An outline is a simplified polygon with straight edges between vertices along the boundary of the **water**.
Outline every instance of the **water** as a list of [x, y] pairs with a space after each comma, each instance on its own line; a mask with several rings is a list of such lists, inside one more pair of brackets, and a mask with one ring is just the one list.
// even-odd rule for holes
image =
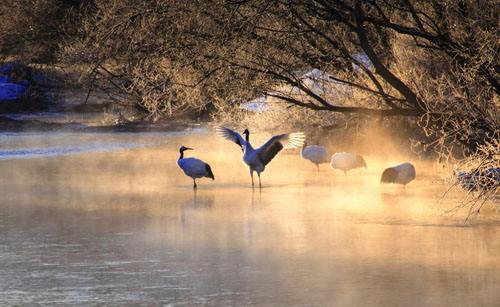
[[[383, 167], [400, 161], [395, 156], [387, 155], [383, 161], [367, 156], [368, 169], [354, 171], [346, 177], [323, 164], [321, 173], [294, 153], [281, 154], [271, 162], [263, 176], [263, 190], [252, 190], [247, 170], [240, 161], [241, 151], [233, 144], [203, 132], [190, 135], [178, 133], [104, 134], [0, 134], [0, 196], [0, 305], [24, 305], [38, 303], [47, 305], [94, 304], [125, 305], [221, 305], [398, 306], [497, 306], [500, 299], [500, 219], [489, 206], [469, 225], [463, 225], [464, 213], [445, 214], [464, 195], [456, 191], [443, 201], [438, 201], [445, 188], [433, 168], [417, 163], [417, 180], [404, 189], [396, 186], [379, 186], [378, 177]], [[217, 181], [199, 180], [198, 192], [193, 192], [192, 183], [176, 166], [177, 149], [181, 144], [196, 148], [190, 153], [211, 163]]]

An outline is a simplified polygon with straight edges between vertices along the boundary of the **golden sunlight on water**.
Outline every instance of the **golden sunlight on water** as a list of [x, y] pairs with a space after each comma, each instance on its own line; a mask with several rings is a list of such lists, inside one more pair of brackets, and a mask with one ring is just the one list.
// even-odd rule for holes
[[[403, 161], [401, 157], [389, 154], [382, 159], [366, 155], [368, 168], [349, 172], [346, 178], [325, 164], [318, 174], [314, 165], [302, 160], [296, 152], [282, 153], [269, 164], [262, 176], [263, 189], [251, 190], [248, 170], [241, 161], [241, 151], [233, 144], [203, 132], [188, 136], [179, 134], [100, 134], [38, 136], [12, 135], [2, 143], [2, 150], [33, 147], [81, 146], [88, 143], [136, 143], [142, 146], [115, 147], [108, 151], [95, 151], [95, 146], [64, 154], [39, 155], [32, 158], [0, 160], [0, 194], [0, 305], [31, 304], [138, 304], [221, 305], [406, 306], [496, 306], [500, 300], [500, 220], [492, 208], [488, 207], [468, 225], [463, 225], [464, 211], [453, 215], [447, 213], [464, 195], [457, 190], [441, 201], [441, 196], [446, 189], [433, 164], [416, 161], [417, 179], [406, 187], [379, 185], [379, 176], [384, 168]], [[202, 179], [195, 193], [191, 182], [176, 165], [179, 145], [194, 147], [194, 151], [187, 153], [211, 163], [216, 180]]]

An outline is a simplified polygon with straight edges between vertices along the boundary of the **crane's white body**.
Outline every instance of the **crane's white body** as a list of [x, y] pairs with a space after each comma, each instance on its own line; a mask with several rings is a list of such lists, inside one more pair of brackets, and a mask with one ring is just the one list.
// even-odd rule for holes
[[386, 183], [395, 183], [405, 185], [412, 181], [416, 178], [416, 171], [414, 166], [411, 163], [407, 162], [385, 169], [382, 175], [381, 182]]
[[259, 159], [259, 153], [262, 149], [261, 148], [255, 149], [252, 147], [250, 143], [245, 141], [243, 145], [244, 147], [244, 153], [242, 159], [242, 160], [245, 164], [249, 166], [250, 170], [253, 171], [257, 172], [259, 174], [265, 170], [265, 166]]
[[216, 131], [221, 136], [239, 145], [243, 151], [243, 155], [242, 160], [249, 168], [252, 181], [252, 188], [254, 185], [253, 176], [253, 172], [257, 172], [259, 179], [259, 186], [261, 186], [260, 175], [265, 169], [265, 167], [276, 155], [280, 151], [284, 148], [295, 148], [303, 146], [305, 139], [305, 135], [301, 132], [277, 135], [272, 137], [264, 144], [255, 150], [248, 140], [249, 138], [249, 134], [248, 130], [245, 130], [246, 136], [246, 140], [238, 133], [226, 127], [218, 127]]
[[184, 151], [188, 150], [192, 150], [192, 148], [188, 148], [182, 145], [179, 150], [180, 154], [179, 158], [177, 161], [177, 165], [182, 169], [185, 174], [193, 179], [193, 188], [197, 188], [196, 179], [204, 177], [210, 178], [213, 180], [215, 179], [210, 166], [202, 160], [192, 157], [184, 158]]
[[190, 158], [183, 158], [178, 160], [177, 163], [178, 165], [183, 171], [186, 175], [194, 179], [205, 177], [209, 176], [208, 172], [206, 168], [206, 163], [199, 159], [192, 157], [188, 157]]
[[308, 146], [304, 146], [302, 150], [301, 151], [301, 157], [305, 159], [310, 161], [316, 165], [319, 171], [319, 164], [328, 163], [329, 161], [329, 157], [328, 152], [325, 147], [317, 145], [310, 145]]
[[486, 191], [495, 189], [500, 186], [500, 167], [494, 167], [481, 170], [476, 170], [471, 172], [459, 171], [457, 174], [457, 179], [463, 189], [471, 191]]
[[333, 169], [337, 169], [341, 170], [345, 173], [350, 170], [358, 168], [365, 167], [366, 169], [366, 164], [363, 158], [359, 155], [352, 153], [343, 152], [339, 152], [332, 155], [330, 164]]

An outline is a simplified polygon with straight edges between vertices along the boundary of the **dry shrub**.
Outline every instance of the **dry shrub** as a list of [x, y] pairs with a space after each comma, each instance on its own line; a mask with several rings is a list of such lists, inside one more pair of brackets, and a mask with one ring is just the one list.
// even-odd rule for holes
[[388, 118], [343, 114], [337, 114], [326, 111], [316, 111], [293, 106], [288, 107], [281, 102], [277, 102], [272, 98], [267, 98], [267, 108], [263, 111], [249, 111], [241, 107], [233, 108], [226, 108], [215, 117], [216, 121], [234, 128], [240, 132], [247, 128], [252, 132], [264, 132], [270, 134], [274, 134], [283, 132], [302, 131], [306, 133], [308, 145], [316, 144], [326, 146], [331, 153], [344, 151], [353, 152], [384, 159], [397, 158], [409, 158], [418, 159], [416, 154], [411, 151], [409, 138], [417, 138], [415, 120], [408, 118]]
[[61, 43], [68, 37], [76, 34], [78, 26], [77, 17], [79, 13], [80, 5], [89, 2], [84, 0], [80, 1], [42, 0], [3, 0], [0, 6], [0, 46], [0, 56], [6, 57], [10, 60], [18, 60], [28, 64], [33, 63], [49, 63], [53, 61]]
[[450, 213], [456, 213], [463, 209], [467, 210], [465, 221], [466, 223], [471, 218], [479, 214], [484, 206], [489, 203], [498, 211], [500, 208], [500, 197], [499, 193], [500, 189], [500, 168], [498, 162], [500, 159], [500, 143], [497, 139], [490, 144], [481, 145], [477, 153], [455, 162], [453, 170], [446, 178], [449, 188], [445, 195], [450, 191], [457, 189], [466, 191], [465, 195], [455, 207], [448, 211]]
[[483, 50], [467, 65], [457, 68], [441, 54], [429, 49], [420, 48], [409, 38], [397, 37], [393, 46], [395, 61], [394, 69], [400, 78], [409, 84], [425, 103], [426, 113], [416, 121], [426, 137], [414, 140], [413, 147], [419, 153], [433, 151], [440, 162], [451, 166], [447, 178], [450, 189], [459, 188], [468, 190], [465, 198], [451, 212], [455, 212], [466, 207], [469, 211], [466, 220], [478, 213], [485, 203], [490, 202], [498, 208], [498, 192], [500, 185], [500, 175], [491, 175], [491, 171], [500, 167], [500, 113], [500, 99], [493, 89], [485, 85], [479, 74], [478, 62], [494, 62], [490, 48], [498, 43], [485, 42]]

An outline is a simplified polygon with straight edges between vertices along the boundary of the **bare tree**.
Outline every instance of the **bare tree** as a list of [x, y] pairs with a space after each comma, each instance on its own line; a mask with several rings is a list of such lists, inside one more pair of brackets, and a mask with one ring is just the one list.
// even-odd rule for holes
[[382, 0], [255, 0], [163, 1], [148, 3], [136, 0], [96, 0], [84, 9], [86, 13], [79, 35], [72, 36], [61, 50], [60, 58], [71, 64], [87, 64], [90, 89], [100, 87], [112, 92], [111, 96], [120, 101], [136, 103], [151, 114], [170, 115], [189, 110], [217, 110], [264, 94], [285, 104], [317, 111], [385, 117], [403, 116], [415, 120], [426, 136], [417, 143], [423, 149], [431, 147], [444, 158], [452, 156], [475, 157], [480, 156], [494, 162], [498, 161], [499, 115], [499, 62], [498, 7], [495, 1], [448, 0], [442, 1]]
[[80, 9], [91, 3], [91, 0], [5, 0], [0, 3], [0, 60], [3, 58], [22, 61], [26, 63], [41, 63], [46, 64], [54, 61], [59, 47], [63, 40], [70, 36], [76, 35], [79, 24]]

